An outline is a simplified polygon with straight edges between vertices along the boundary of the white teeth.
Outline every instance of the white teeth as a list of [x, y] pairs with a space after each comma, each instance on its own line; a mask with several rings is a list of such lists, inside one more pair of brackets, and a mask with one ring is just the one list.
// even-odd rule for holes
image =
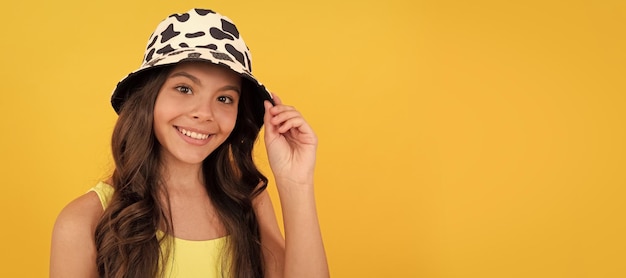
[[210, 136], [208, 134], [204, 134], [193, 132], [180, 128], [178, 128], [179, 132], [187, 136], [195, 139], [202, 140], [206, 139]]

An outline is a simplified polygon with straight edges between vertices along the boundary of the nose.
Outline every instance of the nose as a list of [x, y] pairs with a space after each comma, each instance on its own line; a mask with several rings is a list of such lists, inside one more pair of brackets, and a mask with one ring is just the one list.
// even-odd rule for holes
[[192, 110], [191, 111], [191, 116], [195, 119], [202, 121], [211, 121], [214, 119], [213, 110], [213, 106], [212, 108], [210, 102], [198, 101], [196, 102], [195, 102]]

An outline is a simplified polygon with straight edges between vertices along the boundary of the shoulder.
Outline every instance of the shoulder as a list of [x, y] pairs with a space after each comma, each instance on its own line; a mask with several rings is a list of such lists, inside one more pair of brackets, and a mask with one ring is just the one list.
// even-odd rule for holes
[[96, 268], [95, 262], [96, 256], [94, 233], [99, 220], [103, 212], [103, 209], [99, 198], [95, 192], [91, 191], [79, 197], [68, 204], [60, 213], [56, 220], [53, 230], [52, 237], [51, 252], [50, 271], [51, 277], [79, 276], [86, 277], [90, 277], [94, 275]]
[[57, 218], [54, 229], [54, 231], [65, 232], [78, 232], [84, 230], [91, 230], [92, 227], [95, 232], [95, 228], [103, 212], [103, 208], [100, 199], [96, 193], [91, 191], [77, 198], [64, 207]]

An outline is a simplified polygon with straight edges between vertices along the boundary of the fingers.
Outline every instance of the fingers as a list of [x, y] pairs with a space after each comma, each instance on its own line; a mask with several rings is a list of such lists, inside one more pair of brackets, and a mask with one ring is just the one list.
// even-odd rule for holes
[[304, 132], [308, 132], [307, 124], [300, 112], [299, 112], [292, 106], [283, 105], [282, 100], [276, 95], [272, 93], [275, 104], [273, 107], [267, 100], [265, 103], [266, 112], [264, 118], [266, 126], [266, 132], [277, 132], [282, 134], [288, 132], [290, 129], [295, 128], [299, 129], [304, 126]]
[[280, 105], [282, 106], [275, 106], [270, 109], [270, 117], [269, 122], [274, 128], [279, 133], [284, 133], [288, 131], [293, 128], [297, 128], [305, 124], [305, 122], [301, 114], [295, 108], [288, 106]]
[[296, 118], [291, 118], [281, 123], [278, 128], [277, 131], [282, 134], [287, 132], [295, 128], [295, 129], [299, 129], [305, 125], [305, 120], [301, 117], [294, 117]]
[[288, 107], [283, 106], [279, 107], [275, 107], [278, 109], [272, 109], [269, 113], [273, 116], [270, 120], [271, 123], [276, 125], [282, 122], [291, 118], [301, 116], [301, 115], [296, 109], [292, 107]]

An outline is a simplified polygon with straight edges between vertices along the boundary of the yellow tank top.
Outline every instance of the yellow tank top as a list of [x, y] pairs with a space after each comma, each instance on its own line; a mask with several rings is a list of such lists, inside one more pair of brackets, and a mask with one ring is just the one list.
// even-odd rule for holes
[[[185, 240], [174, 237], [172, 249], [167, 264], [166, 272], [164, 277], [173, 277], [191, 278], [198, 277], [209, 278], [228, 277], [228, 275], [222, 274], [222, 262], [220, 256], [227, 240], [228, 236], [211, 240], [197, 241]], [[97, 185], [89, 190], [94, 191], [98, 196], [104, 209], [105, 209], [109, 203], [114, 191], [112, 186], [100, 181]]]

